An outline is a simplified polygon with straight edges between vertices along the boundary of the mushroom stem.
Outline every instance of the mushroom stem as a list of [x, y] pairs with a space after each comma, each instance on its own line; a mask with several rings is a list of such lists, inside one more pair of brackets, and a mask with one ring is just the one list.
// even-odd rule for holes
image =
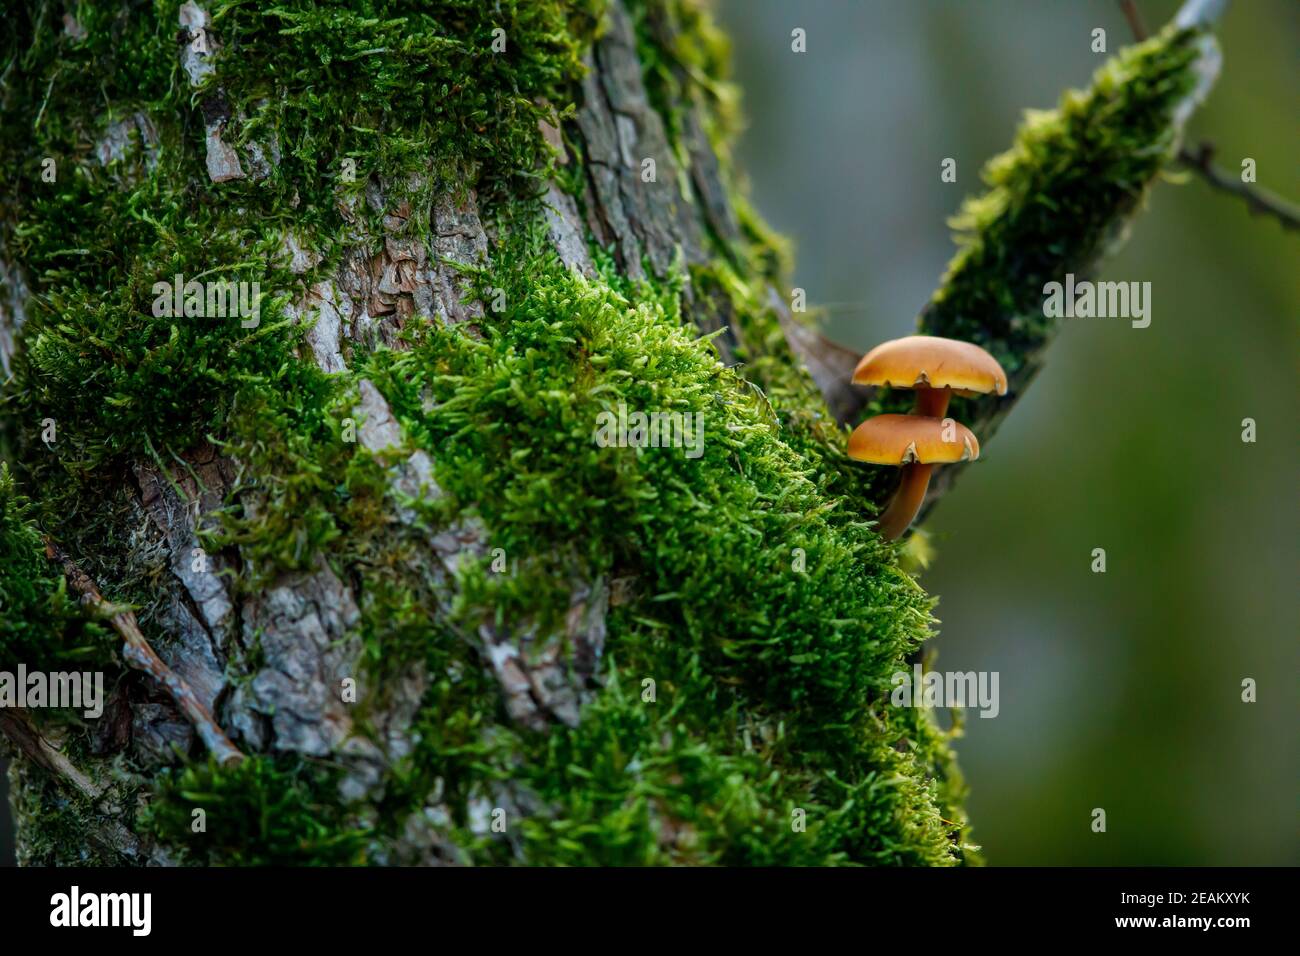
[[933, 468], [933, 464], [912, 463], [903, 465], [900, 484], [893, 498], [878, 520], [877, 529], [886, 540], [896, 540], [907, 530], [923, 503]]
[[941, 419], [945, 417], [949, 405], [951, 394], [951, 387], [933, 388], [926, 387], [916, 389], [915, 414]]

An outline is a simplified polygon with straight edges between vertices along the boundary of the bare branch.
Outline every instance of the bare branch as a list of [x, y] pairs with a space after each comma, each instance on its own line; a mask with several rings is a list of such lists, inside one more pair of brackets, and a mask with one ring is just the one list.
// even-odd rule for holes
[[1254, 188], [1241, 181], [1239, 177], [1213, 164], [1214, 144], [1203, 140], [1195, 150], [1184, 146], [1177, 157], [1180, 164], [1197, 173], [1212, 187], [1239, 197], [1246, 202], [1252, 214], [1272, 215], [1285, 229], [1300, 230], [1300, 211], [1285, 200], [1261, 188]]

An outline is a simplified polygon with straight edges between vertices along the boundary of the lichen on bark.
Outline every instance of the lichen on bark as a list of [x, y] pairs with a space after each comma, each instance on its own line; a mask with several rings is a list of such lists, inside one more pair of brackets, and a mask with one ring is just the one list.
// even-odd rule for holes
[[[869, 526], [882, 480], [844, 459], [842, 428], [789, 340], [799, 328], [780, 300], [787, 258], [734, 187], [725, 141], [736, 125], [722, 39], [693, 1], [410, 3], [359, 0], [351, 11], [313, 5], [80, 4], [71, 26], [53, 24], [48, 4], [19, 8], [3, 90], [0, 341], [8, 369], [1, 435], [13, 475], [0, 477], [0, 666], [76, 652], [114, 675], [105, 719], [93, 727], [63, 714], [22, 715], [12, 776], [23, 862], [955, 864], [974, 860], [950, 738], [924, 709], [888, 707], [890, 679], [932, 635], [931, 601]], [[110, 631], [78, 610], [39, 546], [48, 534], [117, 601], [130, 603], [163, 659], [199, 691], [247, 759], [232, 767], [210, 763], [165, 694], [122, 666]], [[179, 273], [256, 279], [265, 293], [259, 322], [152, 314], [150, 287]], [[703, 416], [707, 439], [698, 459], [673, 448], [600, 448], [591, 439], [599, 415], [619, 407]], [[45, 157], [56, 160], [57, 181], [39, 181]], [[41, 441], [43, 419], [55, 419], [58, 439]]]

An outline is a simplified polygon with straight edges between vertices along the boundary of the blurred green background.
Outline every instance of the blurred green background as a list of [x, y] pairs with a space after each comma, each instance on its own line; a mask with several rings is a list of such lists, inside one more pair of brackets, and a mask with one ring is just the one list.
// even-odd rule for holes
[[[1268, 220], [1250, 218], [1241, 202], [1193, 181], [1158, 186], [1128, 245], [1104, 266], [1104, 279], [1152, 282], [1153, 324], [1141, 331], [1120, 320], [1081, 320], [1067, 326], [1050, 352], [1049, 364], [996, 437], [927, 524], [940, 554], [923, 582], [940, 600], [939, 668], [1000, 672], [1001, 712], [994, 720], [971, 715], [958, 751], [970, 784], [975, 835], [991, 864], [1295, 864], [1297, 771], [1297, 448], [1297, 331], [1300, 239]], [[1065, 87], [1084, 85], [1103, 57], [1090, 50], [1091, 29], [1105, 28], [1110, 52], [1129, 41], [1128, 29], [1115, 2], [903, 0], [719, 0], [718, 17], [731, 36], [749, 127], [737, 150], [760, 212], [797, 245], [796, 284], [828, 309], [827, 332], [860, 349], [909, 332], [952, 252], [945, 220], [976, 185], [980, 165], [1008, 145], [1022, 108], [1052, 106]], [[1260, 183], [1298, 199], [1300, 5], [1290, 0], [1236, 0], [1222, 26], [1225, 72], [1190, 133], [1218, 143], [1220, 165], [1237, 170], [1242, 156], [1256, 159]], [[1141, 12], [1152, 29], [1171, 17], [1175, 3], [1140, 0]], [[958, 183], [938, 181], [943, 157], [958, 160]], [[1244, 677], [1258, 681], [1258, 703], [1239, 701]], [[1241, 443], [1242, 418], [1258, 422], [1257, 444]], [[1106, 548], [1108, 572], [1091, 574], [1091, 551]], [[807, 30], [807, 53], [790, 52], [792, 28]], [[1090, 832], [1092, 808], [1107, 810], [1107, 833]], [[8, 828], [0, 826], [0, 861], [10, 857]]]
[[[1049, 352], [1048, 366], [927, 525], [939, 554], [922, 582], [940, 601], [939, 669], [999, 671], [1002, 713], [990, 720], [971, 713], [957, 751], [970, 785], [974, 836], [991, 864], [1297, 864], [1297, 538], [1297, 318], [1300, 314], [1300, 235], [1248, 214], [1243, 202], [1193, 181], [1159, 184], [1124, 249], [1103, 266], [1103, 279], [1152, 282], [1152, 325], [1134, 330], [1125, 320], [1093, 319], [1068, 324]], [[857, 349], [909, 333], [953, 250], [945, 224], [989, 157], [1008, 147], [1022, 109], [1052, 107], [1065, 87], [1085, 85], [1104, 57], [1090, 50], [1092, 29], [1105, 28], [1109, 53], [1131, 40], [1117, 2], [902, 0], [720, 0], [716, 13], [729, 35], [749, 126], [736, 154], [764, 218], [796, 243], [796, 284], [826, 308], [826, 332]], [[1225, 169], [1254, 157], [1261, 185], [1300, 200], [1297, 53], [1300, 49], [1300, 5], [1288, 0], [1236, 0], [1221, 27], [1225, 71], [1189, 136], [1214, 140]], [[1139, 0], [1140, 11], [1152, 31], [1172, 16], [1177, 3]], [[943, 157], [958, 160], [958, 184], [939, 182]], [[790, 31], [807, 30], [807, 53], [790, 52]], [[1258, 682], [1258, 703], [1240, 702], [1244, 677]], [[1106, 548], [1107, 573], [1091, 573], [1091, 551]], [[1257, 420], [1257, 444], [1240, 441], [1245, 416]], [[1089, 829], [1094, 807], [1107, 810], [1107, 833]]]

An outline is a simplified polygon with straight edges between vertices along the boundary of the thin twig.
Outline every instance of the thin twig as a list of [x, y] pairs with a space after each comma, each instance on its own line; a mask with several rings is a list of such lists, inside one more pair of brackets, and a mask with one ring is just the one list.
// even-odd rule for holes
[[243, 759], [243, 755], [226, 736], [207, 709], [188, 684], [159, 658], [143, 635], [131, 610], [119, 611], [103, 598], [94, 581], [47, 537], [45, 541], [47, 557], [61, 563], [69, 583], [87, 605], [109, 619], [114, 628], [124, 640], [123, 656], [129, 665], [154, 677], [167, 691], [196, 730], [204, 743], [222, 765], [237, 763]]
[[1212, 143], [1203, 140], [1195, 150], [1183, 146], [1178, 155], [1179, 163], [1200, 174], [1205, 181], [1215, 188], [1238, 196], [1246, 202], [1252, 214], [1263, 214], [1272, 216], [1286, 229], [1300, 229], [1300, 211], [1283, 199], [1261, 188], [1252, 188], [1241, 181], [1239, 177], [1214, 165], [1211, 160], [1215, 149]]
[[1141, 42], [1147, 38], [1148, 34], [1134, 0], [1120, 0], [1120, 8], [1128, 23], [1131, 31], [1136, 41]]
[[[1237, 176], [1211, 163], [1215, 148], [1209, 141], [1202, 141], [1195, 150], [1183, 145], [1175, 158], [1180, 164], [1198, 174], [1212, 187], [1237, 196], [1246, 202], [1252, 214], [1265, 214], [1276, 218], [1285, 229], [1300, 229], [1300, 211], [1285, 200], [1259, 187], [1252, 188]], [[1140, 42], [1146, 39], [1148, 34], [1134, 0], [1119, 0], [1119, 5], [1135, 40]]]
[[0, 708], [0, 732], [33, 762], [55, 776], [66, 780], [78, 791], [90, 800], [99, 799], [101, 790], [61, 752], [44, 738], [27, 716], [23, 708]]

